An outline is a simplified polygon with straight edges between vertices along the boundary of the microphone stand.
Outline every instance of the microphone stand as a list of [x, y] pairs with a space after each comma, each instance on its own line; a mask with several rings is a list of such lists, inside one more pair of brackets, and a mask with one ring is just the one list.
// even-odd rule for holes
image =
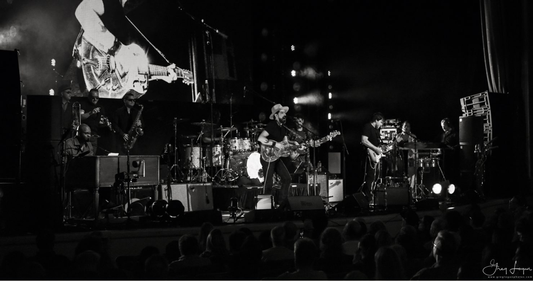
[[[343, 128], [342, 121], [338, 120], [339, 126], [340, 124], [341, 134], [342, 144], [343, 150], [341, 154], [342, 160], [342, 172], [343, 186], [347, 186], [346, 179], [346, 156], [349, 155], [349, 151], [346, 145]], [[344, 191], [343, 189], [343, 193], [344, 195]]]

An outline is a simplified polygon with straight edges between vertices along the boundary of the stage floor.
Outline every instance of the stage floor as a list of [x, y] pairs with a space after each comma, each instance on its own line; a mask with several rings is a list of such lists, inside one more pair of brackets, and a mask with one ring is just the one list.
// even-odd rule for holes
[[[98, 224], [94, 224], [94, 221], [75, 221], [68, 223], [56, 233], [56, 242], [55, 251], [72, 259], [77, 244], [83, 237], [93, 231], [100, 231], [111, 240], [111, 254], [115, 257], [122, 255], [138, 255], [143, 248], [149, 245], [157, 247], [162, 253], [170, 241], [177, 240], [182, 234], [199, 234], [199, 225], [206, 216], [191, 215], [190, 226], [180, 225], [173, 223], [163, 223], [141, 216], [123, 217], [100, 220]], [[257, 237], [261, 231], [267, 230], [288, 220], [292, 220], [299, 228], [303, 227], [304, 212], [293, 212], [284, 216], [272, 215], [273, 210], [256, 210], [252, 216], [250, 211], [243, 211], [243, 215], [235, 219], [231, 217], [229, 211], [218, 212], [218, 223], [214, 226], [221, 229], [226, 239], [235, 230], [244, 227], [250, 229]], [[328, 214], [329, 221], [328, 226], [342, 229], [347, 222], [357, 218], [362, 218], [369, 224], [375, 221], [383, 221], [392, 237], [396, 236], [401, 227], [402, 219], [399, 210], [360, 213], [349, 216], [332, 212]], [[35, 234], [24, 234], [22, 235], [11, 236], [4, 235], [0, 237], [0, 260], [8, 253], [16, 250], [28, 255], [36, 254]], [[479, 204], [485, 216], [490, 216], [499, 208], [507, 208], [509, 199], [493, 199]], [[442, 209], [432, 209], [430, 210], [415, 210], [420, 218], [427, 215], [437, 217], [442, 215]], [[461, 212], [467, 209], [469, 205], [453, 206]]]

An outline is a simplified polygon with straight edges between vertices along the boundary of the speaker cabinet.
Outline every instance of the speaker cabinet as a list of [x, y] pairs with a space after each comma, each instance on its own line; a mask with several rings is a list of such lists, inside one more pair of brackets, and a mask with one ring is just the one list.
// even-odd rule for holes
[[185, 208], [185, 212], [197, 211], [204, 210], [213, 210], [213, 206], [212, 183], [189, 183], [187, 184], [174, 184], [170, 185], [170, 191], [167, 185], [161, 187], [161, 193], [160, 199], [168, 201], [171, 200], [177, 200], [181, 201]]
[[343, 184], [343, 180], [341, 179], [332, 179], [328, 180], [328, 187], [329, 195], [328, 193], [329, 202], [339, 202], [343, 200], [344, 196]]

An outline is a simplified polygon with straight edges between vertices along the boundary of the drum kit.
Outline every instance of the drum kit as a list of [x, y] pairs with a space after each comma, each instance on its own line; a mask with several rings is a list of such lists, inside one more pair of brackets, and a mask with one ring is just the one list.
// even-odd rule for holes
[[259, 145], [256, 140], [266, 125], [258, 121], [251, 120], [243, 123], [244, 137], [239, 137], [239, 132], [235, 126], [226, 127], [222, 126], [218, 126], [204, 120], [200, 122], [194, 122], [189, 124], [200, 127], [199, 134], [181, 135], [183, 146], [177, 153], [180, 157], [175, 159], [181, 164], [176, 167], [181, 170], [182, 178], [178, 181], [185, 182], [206, 182], [211, 181], [228, 184], [239, 179], [243, 176], [263, 182], [262, 167], [260, 162]]

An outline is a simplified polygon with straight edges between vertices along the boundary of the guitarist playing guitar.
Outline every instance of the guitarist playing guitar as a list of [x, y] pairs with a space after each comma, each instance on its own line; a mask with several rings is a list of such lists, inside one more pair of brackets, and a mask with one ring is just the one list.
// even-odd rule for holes
[[[271, 109], [270, 121], [258, 137], [258, 140], [262, 145], [261, 149], [263, 150], [267, 147], [276, 148], [281, 150], [289, 144], [298, 145], [298, 142], [288, 140], [288, 131], [284, 125], [286, 121], [289, 108], [280, 104], [276, 104]], [[265, 178], [264, 187], [264, 193], [267, 189], [271, 189], [273, 184], [273, 174], [275, 173], [281, 178], [281, 187], [279, 199], [274, 196], [274, 199], [280, 210], [284, 210], [289, 207], [288, 198], [289, 189], [292, 178], [287, 166], [291, 163], [290, 157], [280, 157], [272, 162], [273, 159], [265, 159], [262, 156], [260, 162], [261, 162]]]
[[383, 155], [383, 151], [380, 147], [380, 129], [384, 122], [384, 116], [379, 112], [374, 113], [370, 122], [365, 124], [363, 128], [361, 139], [361, 144], [366, 148], [367, 154], [367, 161], [365, 161], [365, 181], [362, 186], [363, 190], [362, 191], [365, 196], [369, 199], [370, 192], [374, 190], [377, 178], [377, 174], [379, 161]]
[[122, 98], [124, 94], [130, 90], [134, 90], [139, 94], [134, 98], [139, 98], [147, 91], [148, 81], [161, 80], [170, 83], [179, 78], [183, 78], [183, 83], [188, 85], [193, 83], [192, 72], [179, 68], [169, 62], [168, 67], [149, 64], [145, 52], [136, 42], [141, 41], [136, 39], [133, 23], [125, 16], [125, 10], [130, 10], [143, 1], [135, 0], [83, 0], [76, 9], [75, 15], [82, 28], [73, 50], [73, 55], [78, 61], [82, 69], [85, 82], [88, 89], [95, 88], [100, 89], [100, 95], [104, 98]]

